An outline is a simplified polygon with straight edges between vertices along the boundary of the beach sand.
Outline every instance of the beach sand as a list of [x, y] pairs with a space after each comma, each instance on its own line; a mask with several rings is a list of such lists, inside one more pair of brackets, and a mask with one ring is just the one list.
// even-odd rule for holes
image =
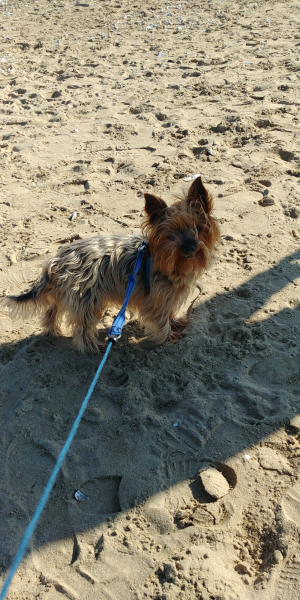
[[[214, 198], [214, 211], [222, 233], [211, 268], [203, 274], [193, 295], [192, 320], [180, 342], [143, 355], [135, 344], [143, 334], [135, 320], [129, 320], [119, 343], [112, 350], [24, 558], [7, 595], [8, 600], [145, 600], [300, 600], [300, 406], [299, 391], [300, 137], [299, 114], [300, 90], [300, 4], [295, 1], [193, 1], [170, 4], [161, 1], [0, 1], [0, 234], [0, 294], [24, 292], [38, 275], [44, 262], [70, 241], [102, 233], [139, 232], [146, 191], [161, 195], [168, 203], [190, 183], [184, 180], [199, 172]], [[43, 335], [38, 317], [12, 320], [3, 306], [0, 313], [0, 420], [1, 424], [0, 531], [0, 571], [2, 583], [100, 361], [100, 357], [78, 354], [65, 327], [64, 336], [54, 340]], [[116, 312], [108, 309], [99, 329], [108, 329]], [[77, 501], [73, 494], [78, 489], [90, 499]]]

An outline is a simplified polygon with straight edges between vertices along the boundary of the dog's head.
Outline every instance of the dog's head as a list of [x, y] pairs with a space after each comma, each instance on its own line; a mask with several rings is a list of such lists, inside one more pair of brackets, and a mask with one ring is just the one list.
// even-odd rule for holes
[[155, 195], [144, 193], [146, 217], [141, 227], [148, 238], [151, 255], [155, 268], [170, 278], [175, 277], [184, 277], [189, 275], [193, 272], [200, 271], [208, 266], [209, 260], [214, 246], [220, 235], [219, 228], [211, 214], [212, 210], [212, 198], [204, 186], [201, 177], [197, 177], [191, 185], [185, 197], [169, 206], [160, 198]]

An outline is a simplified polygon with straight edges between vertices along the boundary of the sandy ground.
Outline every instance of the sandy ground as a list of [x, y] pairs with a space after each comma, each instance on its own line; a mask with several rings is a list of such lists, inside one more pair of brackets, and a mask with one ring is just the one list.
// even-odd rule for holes
[[[212, 268], [200, 279], [191, 323], [178, 345], [161, 347], [145, 356], [136, 350], [135, 342], [142, 334], [135, 320], [128, 323], [120, 343], [112, 351], [30, 545], [30, 550], [15, 576], [7, 598], [11, 600], [68, 598], [72, 600], [300, 600], [300, 453], [299, 346], [300, 134], [299, 119], [300, 85], [300, 6], [298, 1], [203, 1], [168, 5], [162, 0], [28, 2], [0, 1], [0, 121], [0, 293], [23, 292], [36, 277], [43, 262], [69, 241], [105, 232], [138, 232], [143, 209], [143, 191], [152, 191], [172, 202], [172, 195], [188, 185], [183, 179], [200, 172], [213, 195], [222, 236]], [[0, 500], [0, 561], [2, 582], [98, 365], [100, 358], [76, 353], [68, 333], [54, 341], [42, 335], [38, 319], [13, 320], [1, 309], [0, 385], [1, 459]], [[216, 500], [198, 476], [210, 467], [217, 469], [224, 496]], [[115, 312], [108, 311], [101, 327], [107, 330]], [[77, 488], [90, 498], [79, 502], [73, 498]]]

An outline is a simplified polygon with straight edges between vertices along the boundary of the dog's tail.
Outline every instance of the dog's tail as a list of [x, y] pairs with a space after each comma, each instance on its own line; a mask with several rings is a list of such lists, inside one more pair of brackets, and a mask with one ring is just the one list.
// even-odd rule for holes
[[43, 305], [47, 304], [47, 286], [49, 282], [49, 277], [47, 272], [43, 272], [39, 280], [38, 279], [28, 291], [19, 295], [4, 296], [0, 297], [0, 305], [8, 308], [12, 316], [26, 316], [40, 309]]

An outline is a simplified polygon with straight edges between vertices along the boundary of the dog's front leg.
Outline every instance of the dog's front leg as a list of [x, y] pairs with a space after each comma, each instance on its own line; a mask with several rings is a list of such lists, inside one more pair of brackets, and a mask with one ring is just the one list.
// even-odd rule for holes
[[170, 325], [171, 329], [170, 338], [171, 343], [173, 343], [177, 341], [182, 338], [182, 331], [186, 328], [189, 323], [189, 319], [185, 318], [181, 317], [183, 318], [171, 318], [170, 321]]
[[172, 326], [176, 321], [173, 317], [174, 299], [174, 290], [172, 285], [167, 279], [161, 279], [154, 282], [149, 294], [140, 307], [140, 316], [147, 335], [148, 336], [139, 342], [141, 348], [150, 350], [166, 342], [174, 343], [181, 337], [179, 332], [175, 331]]

